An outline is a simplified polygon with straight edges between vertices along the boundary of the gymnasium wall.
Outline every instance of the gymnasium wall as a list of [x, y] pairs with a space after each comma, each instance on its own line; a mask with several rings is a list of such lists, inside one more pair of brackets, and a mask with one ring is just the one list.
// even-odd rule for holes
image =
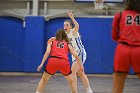
[[[50, 37], [55, 36], [55, 32], [60, 28], [63, 28], [63, 21], [69, 18], [57, 18], [47, 21], [42, 17], [26, 17], [26, 21], [25, 19], [26, 25], [24, 29], [23, 26], [22, 20], [14, 18], [6, 17], [0, 17], [0, 72], [36, 72], [36, 68], [40, 63], [46, 48], [46, 43], [47, 41]], [[80, 28], [79, 32], [80, 32], [83, 43], [87, 52], [87, 59], [85, 65], [84, 63], [85, 68], [85, 72], [90, 74], [94, 73], [99, 74], [111, 74], [113, 71], [113, 59], [114, 51], [116, 44], [116, 43], [112, 41], [111, 36], [111, 32], [112, 18], [77, 18], [78, 23], [80, 24]], [[133, 72], [131, 69], [131, 74], [133, 74]]]
[[25, 34], [24, 30], [22, 26], [22, 20], [20, 19], [15, 18], [11, 17], [0, 17], [0, 71], [14, 71], [12, 72], [16, 71], [21, 72], [19, 71], [24, 71], [24, 63], [23, 59], [24, 41]]

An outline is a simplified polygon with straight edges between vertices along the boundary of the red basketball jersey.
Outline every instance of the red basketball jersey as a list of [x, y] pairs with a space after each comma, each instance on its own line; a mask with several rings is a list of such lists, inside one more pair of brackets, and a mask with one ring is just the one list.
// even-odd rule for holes
[[129, 44], [130, 45], [140, 45], [140, 13], [134, 11], [128, 10], [126, 10], [122, 12], [122, 14], [120, 13], [116, 14], [113, 21], [112, 32], [112, 36], [113, 40], [116, 40], [118, 42], [125, 42]]
[[65, 41], [57, 42], [59, 41], [55, 40], [52, 42], [52, 46], [50, 56], [54, 56], [64, 59], [68, 60], [68, 43]]

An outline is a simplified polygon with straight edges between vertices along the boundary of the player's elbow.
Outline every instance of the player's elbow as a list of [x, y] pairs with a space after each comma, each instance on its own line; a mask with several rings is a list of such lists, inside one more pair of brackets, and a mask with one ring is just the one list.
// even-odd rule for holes
[[79, 28], [79, 24], [76, 20], [76, 22], [74, 22], [74, 26], [77, 28]]
[[76, 26], [77, 24], [77, 27], [79, 27], [79, 23], [77, 22]]
[[77, 22], [76, 27], [79, 28], [79, 24]]

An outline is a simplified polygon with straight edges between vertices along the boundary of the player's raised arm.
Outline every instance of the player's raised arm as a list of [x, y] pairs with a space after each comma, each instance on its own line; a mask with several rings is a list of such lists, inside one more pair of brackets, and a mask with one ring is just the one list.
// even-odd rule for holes
[[71, 19], [74, 24], [74, 32], [78, 32], [79, 28], [79, 24], [78, 23], [75, 19], [73, 14], [71, 10], [70, 12], [69, 10], [68, 15]]

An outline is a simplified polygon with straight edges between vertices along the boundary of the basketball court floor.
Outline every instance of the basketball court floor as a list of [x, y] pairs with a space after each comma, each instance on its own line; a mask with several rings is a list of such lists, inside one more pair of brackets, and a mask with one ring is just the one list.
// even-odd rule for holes
[[[35, 93], [36, 88], [41, 77], [40, 75], [36, 76], [0, 76], [0, 93]], [[88, 76], [90, 83], [91, 87], [95, 92], [96, 93], [111, 93], [112, 85], [112, 77], [110, 74], [109, 76], [103, 75], [88, 75]], [[46, 88], [44, 93], [70, 93], [70, 90], [68, 84], [66, 80], [63, 76], [60, 75], [56, 75], [52, 77], [47, 84]], [[140, 81], [134, 76], [128, 76], [127, 80], [126, 81], [125, 88], [123, 93], [140, 93]], [[84, 88], [79, 78], [78, 79], [78, 93], [85, 93]]]

